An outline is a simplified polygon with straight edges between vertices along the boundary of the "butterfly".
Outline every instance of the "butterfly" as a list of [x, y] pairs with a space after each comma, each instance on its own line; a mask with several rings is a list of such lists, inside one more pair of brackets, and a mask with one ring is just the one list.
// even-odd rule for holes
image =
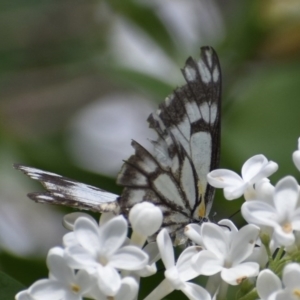
[[206, 176], [212, 170], [218, 167], [220, 154], [221, 78], [221, 72], [218, 57], [213, 48], [207, 46], [201, 48], [199, 60], [188, 58], [182, 71], [186, 84], [174, 90], [159, 107], [159, 109], [148, 117], [149, 127], [157, 133], [157, 139], [152, 141], [154, 151], [150, 153], [136, 141], [131, 141], [135, 153], [125, 161], [117, 177], [117, 183], [125, 188], [120, 196], [95, 187], [56, 174], [20, 164], [16, 164], [13, 166], [35, 180], [40, 181], [45, 188], [46, 192], [29, 193], [28, 197], [37, 202], [44, 203], [65, 205], [75, 208], [99, 212], [111, 212], [120, 213], [127, 216], [132, 206], [143, 201], [150, 201], [161, 209], [164, 217], [162, 226], [168, 229], [175, 245], [186, 243], [187, 238], [184, 234], [184, 227], [190, 223], [200, 223], [208, 219], [214, 196], [214, 188], [208, 184]]

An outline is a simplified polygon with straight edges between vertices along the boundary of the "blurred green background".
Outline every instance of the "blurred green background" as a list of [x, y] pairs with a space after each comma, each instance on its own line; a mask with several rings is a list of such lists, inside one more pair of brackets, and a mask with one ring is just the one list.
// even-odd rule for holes
[[[60, 1], [50, 0], [9, 1], [1, 0], [0, 7], [0, 201], [0, 269], [26, 285], [41, 277], [47, 276], [44, 259], [48, 248], [61, 244], [61, 238], [64, 232], [61, 223], [62, 214], [71, 210], [35, 204], [26, 198], [26, 192], [42, 190], [39, 185], [12, 169], [12, 163], [18, 162], [55, 172], [120, 194], [120, 189], [115, 183], [115, 176], [122, 163], [132, 152], [129, 145], [131, 137], [145, 144], [152, 133], [147, 128], [146, 117], [177, 86], [184, 83], [180, 70], [189, 55], [197, 58], [200, 46], [211, 45], [218, 51], [223, 73], [223, 101], [221, 166], [240, 172], [241, 166], [250, 156], [261, 153], [279, 164], [279, 171], [270, 179], [274, 184], [283, 176], [291, 174], [299, 179], [299, 175], [292, 163], [291, 156], [296, 149], [300, 130], [300, 3], [296, 0], [280, 1], [276, 0], [216, 1], [192, 0], [113, 0], [109, 1], [87, 0]], [[229, 216], [237, 210], [242, 201], [226, 202], [219, 191], [211, 214], [214, 221]], [[242, 219], [238, 216], [233, 220], [242, 225]]]

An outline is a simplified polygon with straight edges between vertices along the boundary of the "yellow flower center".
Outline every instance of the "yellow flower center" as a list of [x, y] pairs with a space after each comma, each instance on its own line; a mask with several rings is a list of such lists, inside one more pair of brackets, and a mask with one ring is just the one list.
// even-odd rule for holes
[[76, 285], [77, 284], [73, 284], [71, 285], [71, 289], [74, 293], [78, 293], [80, 290], [80, 286]]
[[298, 289], [294, 289], [293, 291], [293, 295], [294, 295], [298, 298], [300, 299], [300, 290]]
[[291, 223], [284, 223], [282, 226], [282, 230], [286, 233], [291, 233], [293, 229], [292, 228]]

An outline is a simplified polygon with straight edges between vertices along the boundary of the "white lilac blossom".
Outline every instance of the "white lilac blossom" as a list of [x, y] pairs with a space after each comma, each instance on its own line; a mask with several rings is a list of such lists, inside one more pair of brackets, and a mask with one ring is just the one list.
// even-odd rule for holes
[[247, 160], [244, 164], [242, 168], [242, 176], [240, 176], [236, 173], [230, 170], [222, 169], [218, 169], [211, 172], [206, 176], [210, 185], [217, 188], [224, 188], [224, 196], [227, 200], [231, 200], [236, 199], [240, 197], [248, 191], [249, 188], [251, 192], [252, 186], [263, 178], [268, 177], [278, 170], [278, 165], [274, 162], [268, 161], [266, 157], [262, 155], [256, 155]]
[[200, 274], [192, 268], [192, 257], [199, 251], [198, 247], [194, 246], [189, 247], [182, 252], [175, 264], [174, 252], [172, 242], [166, 229], [162, 229], [157, 237], [157, 241], [161, 256], [163, 262], [166, 269], [165, 274], [165, 280], [162, 281], [157, 288], [150, 293], [144, 300], [148, 300], [161, 299], [165, 296], [170, 293], [174, 290], [181, 290], [189, 299], [193, 299], [210, 300], [211, 298], [209, 294], [205, 289], [198, 285], [188, 281], [198, 276]]
[[248, 224], [238, 231], [226, 232], [221, 227], [216, 224], [208, 223], [202, 224], [201, 233], [205, 249], [200, 252], [192, 258], [192, 264], [195, 270], [201, 274], [209, 276], [220, 273], [222, 280], [231, 285], [237, 285], [247, 278], [257, 276], [259, 269], [258, 263], [254, 262], [243, 262], [252, 254], [255, 244], [255, 242], [259, 234], [259, 227]]
[[118, 291], [121, 286], [121, 278], [118, 270], [138, 270], [144, 268], [148, 262], [148, 257], [146, 253], [134, 246], [123, 246], [127, 235], [127, 223], [123, 216], [119, 216], [110, 220], [99, 227], [93, 222], [85, 218], [80, 218], [76, 220], [74, 227], [74, 234], [78, 243], [70, 246], [65, 249], [66, 253], [66, 257], [70, 265], [75, 269], [87, 268], [95, 271], [102, 290], [106, 295], [114, 296]]
[[85, 294], [91, 290], [93, 283], [91, 276], [84, 270], [80, 270], [77, 272], [69, 266], [63, 257], [64, 255], [64, 250], [58, 247], [50, 250], [47, 259], [47, 264], [50, 272], [49, 279], [43, 279], [36, 282], [28, 289], [27, 293], [21, 293], [16, 296], [16, 300], [21, 300], [32, 297], [35, 300], [59, 300], [63, 299], [74, 300], [80, 300]]
[[266, 226], [270, 227], [274, 230], [273, 237], [278, 244], [282, 246], [291, 246], [295, 241], [294, 231], [300, 231], [300, 208], [298, 203], [299, 193], [299, 189], [297, 181], [292, 176], [287, 176], [278, 182], [275, 187], [273, 198], [273, 204], [258, 200], [246, 202], [242, 205], [242, 212], [243, 216], [248, 223], [252, 223], [261, 226]]

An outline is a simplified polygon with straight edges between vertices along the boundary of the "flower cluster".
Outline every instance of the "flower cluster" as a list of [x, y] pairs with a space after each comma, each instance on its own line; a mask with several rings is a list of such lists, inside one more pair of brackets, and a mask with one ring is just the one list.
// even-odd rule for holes
[[[16, 295], [16, 300], [79, 300], [86, 298], [99, 300], [112, 299], [137, 300], [141, 278], [154, 275], [157, 271], [156, 263], [160, 258], [165, 266], [164, 279], [144, 300], [159, 300], [175, 290], [179, 290], [190, 299], [208, 300], [215, 299], [250, 299], [277, 300], [300, 299], [300, 188], [295, 178], [288, 176], [281, 179], [274, 187], [267, 178], [277, 170], [278, 165], [259, 154], [246, 161], [242, 168], [242, 177], [230, 170], [218, 169], [208, 174], [208, 183], [217, 188], [223, 188], [225, 198], [232, 201], [244, 195], [245, 201], [241, 208], [242, 216], [248, 224], [238, 229], [231, 220], [222, 220], [218, 223], [188, 224], [184, 232], [191, 241], [190, 246], [185, 248], [175, 259], [173, 244], [166, 228], [160, 230], [163, 216], [159, 208], [151, 203], [145, 202], [135, 205], [129, 213], [129, 222], [133, 232], [128, 239], [128, 223], [123, 216], [115, 216], [109, 213], [102, 214], [99, 224], [87, 214], [77, 213], [67, 215], [64, 220], [64, 224], [71, 231], [63, 237], [63, 248], [56, 247], [50, 250], [47, 259], [49, 278], [37, 281], [32, 286]], [[293, 153], [293, 161], [300, 172], [300, 138], [299, 149]], [[208, 277], [205, 286], [190, 281], [201, 275]], [[147, 242], [147, 238], [158, 232], [156, 242]]]

